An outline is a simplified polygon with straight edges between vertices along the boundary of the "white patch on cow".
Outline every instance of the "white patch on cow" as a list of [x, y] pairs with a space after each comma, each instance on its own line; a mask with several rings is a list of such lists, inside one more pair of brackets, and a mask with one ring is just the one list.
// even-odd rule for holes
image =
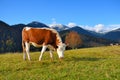
[[34, 42], [29, 42], [35, 47], [41, 47], [43, 45], [38, 45], [38, 44]]
[[25, 27], [26, 32], [27, 31], [31, 29], [31, 27]]

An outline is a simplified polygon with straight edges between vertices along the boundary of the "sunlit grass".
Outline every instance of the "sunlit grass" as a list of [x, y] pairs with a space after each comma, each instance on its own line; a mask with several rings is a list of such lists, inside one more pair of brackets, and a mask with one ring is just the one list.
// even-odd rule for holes
[[46, 52], [43, 56], [43, 58], [41, 62], [38, 61], [38, 60], [40, 53], [41, 52], [31, 52], [31, 56], [32, 60], [30, 61], [26, 60], [25, 62], [22, 58], [22, 54], [18, 53], [12, 54], [11, 53], [3, 54], [0, 55], [0, 80], [120, 80], [120, 46], [114, 46], [110, 47], [104, 47], [88, 48], [71, 50], [65, 51], [65, 56], [64, 60], [60, 61], [55, 51], [54, 54], [54, 59], [52, 62], [49, 56], [49, 52]]

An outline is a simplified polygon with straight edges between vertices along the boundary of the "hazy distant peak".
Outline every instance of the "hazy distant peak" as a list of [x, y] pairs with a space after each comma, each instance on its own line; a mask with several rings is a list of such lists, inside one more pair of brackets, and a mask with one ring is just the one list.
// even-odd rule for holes
[[36, 25], [41, 24], [45, 24], [37, 21], [33, 21], [27, 24], [34, 24]]
[[27, 26], [34, 27], [49, 27], [45, 24], [37, 21], [32, 21], [32, 22], [27, 24]]

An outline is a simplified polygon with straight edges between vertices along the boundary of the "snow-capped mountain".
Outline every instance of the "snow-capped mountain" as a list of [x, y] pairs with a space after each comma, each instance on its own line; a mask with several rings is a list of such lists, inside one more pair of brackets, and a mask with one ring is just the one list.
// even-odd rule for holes
[[64, 30], [69, 29], [69, 27], [61, 24], [53, 24], [49, 25], [50, 27], [57, 30], [57, 31], [61, 31]]

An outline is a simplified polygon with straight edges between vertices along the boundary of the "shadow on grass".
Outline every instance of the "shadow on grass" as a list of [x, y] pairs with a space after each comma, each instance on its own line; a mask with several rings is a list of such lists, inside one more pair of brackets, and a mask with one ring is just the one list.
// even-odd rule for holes
[[72, 57], [72, 60], [75, 61], [97, 61], [106, 59], [107, 58], [102, 58], [90, 57], [82, 57], [80, 58], [76, 57]]

